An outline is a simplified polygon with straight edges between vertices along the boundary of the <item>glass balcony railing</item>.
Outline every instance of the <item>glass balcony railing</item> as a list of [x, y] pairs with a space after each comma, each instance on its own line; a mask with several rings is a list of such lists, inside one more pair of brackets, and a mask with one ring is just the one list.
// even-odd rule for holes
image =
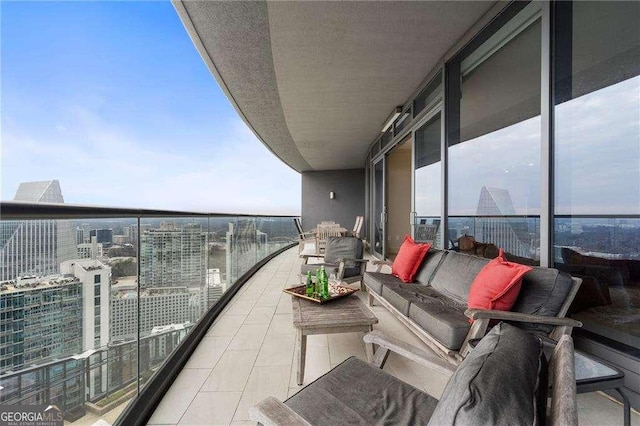
[[101, 418], [109, 413], [125, 411], [129, 403], [139, 396], [161, 371], [165, 376], [168, 362], [198, 328], [206, 330], [218, 311], [242, 284], [243, 276], [262, 261], [298, 241], [292, 216], [263, 216], [178, 213], [15, 203], [3, 203], [0, 224], [0, 405], [57, 405], [67, 422], [75, 422], [88, 415]]

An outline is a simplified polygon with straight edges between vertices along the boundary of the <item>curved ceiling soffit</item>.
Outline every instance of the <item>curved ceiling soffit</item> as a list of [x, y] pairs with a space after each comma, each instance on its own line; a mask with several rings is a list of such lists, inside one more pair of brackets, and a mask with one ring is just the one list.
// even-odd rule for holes
[[300, 153], [289, 132], [280, 99], [273, 63], [268, 15], [266, 2], [187, 2], [174, 0], [173, 3], [195, 46], [221, 88], [240, 116], [261, 142], [275, 155], [291, 168], [299, 172], [313, 170]]

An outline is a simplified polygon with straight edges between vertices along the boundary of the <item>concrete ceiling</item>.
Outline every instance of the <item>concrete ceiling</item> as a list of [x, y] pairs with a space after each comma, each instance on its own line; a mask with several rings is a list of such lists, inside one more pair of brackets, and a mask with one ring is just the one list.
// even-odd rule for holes
[[346, 2], [321, 2], [311, 1], [289, 2], [272, 1], [262, 2], [187, 1], [174, 0], [174, 6], [202, 57], [240, 115], [263, 143], [289, 166], [298, 171], [363, 168], [369, 146], [379, 134], [383, 124], [395, 106], [404, 104], [446, 52], [496, 2], [492, 1]]

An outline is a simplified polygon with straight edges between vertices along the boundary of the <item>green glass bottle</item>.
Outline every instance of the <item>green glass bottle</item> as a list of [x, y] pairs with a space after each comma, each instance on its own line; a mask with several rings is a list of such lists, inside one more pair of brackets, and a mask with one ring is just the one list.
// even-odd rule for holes
[[314, 289], [314, 285], [312, 279], [311, 272], [309, 271], [307, 272], [306, 283], [306, 296], [311, 297], [313, 297]]
[[325, 269], [324, 266], [321, 266], [321, 274], [322, 278], [320, 281], [320, 290], [321, 298], [325, 299], [329, 297], [328, 286], [328, 277]]

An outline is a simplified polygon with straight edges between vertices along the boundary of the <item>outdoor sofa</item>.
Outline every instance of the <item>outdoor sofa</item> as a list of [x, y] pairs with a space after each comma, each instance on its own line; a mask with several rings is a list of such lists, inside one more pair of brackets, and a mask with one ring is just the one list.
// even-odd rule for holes
[[[545, 335], [557, 342], [563, 334], [570, 334], [574, 327], [581, 327], [581, 322], [565, 317], [581, 283], [580, 279], [552, 268], [535, 267], [524, 276], [520, 292], [511, 311], [467, 309], [469, 290], [477, 274], [491, 259], [450, 251], [429, 249], [416, 274], [415, 283], [404, 283], [394, 275], [380, 272], [365, 272], [362, 283], [367, 287], [370, 306], [376, 301], [386, 308], [440, 356], [455, 365], [460, 363], [469, 351], [469, 342], [482, 337], [485, 333], [491, 321], [510, 321], [531, 332]], [[373, 264], [383, 265], [388, 262], [374, 261]]]

